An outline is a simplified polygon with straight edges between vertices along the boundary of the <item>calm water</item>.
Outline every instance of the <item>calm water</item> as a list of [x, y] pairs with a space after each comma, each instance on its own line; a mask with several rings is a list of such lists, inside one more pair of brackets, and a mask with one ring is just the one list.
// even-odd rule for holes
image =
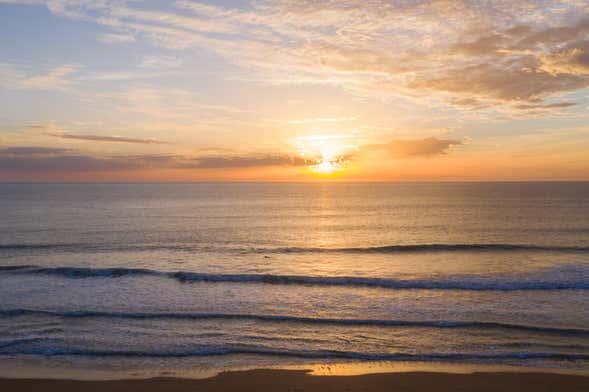
[[68, 184], [0, 184], [0, 357], [4, 367], [12, 361], [107, 369], [149, 369], [162, 373], [199, 367], [239, 367], [343, 361], [426, 361], [500, 364], [589, 370], [589, 183], [383, 184], [317, 184]]

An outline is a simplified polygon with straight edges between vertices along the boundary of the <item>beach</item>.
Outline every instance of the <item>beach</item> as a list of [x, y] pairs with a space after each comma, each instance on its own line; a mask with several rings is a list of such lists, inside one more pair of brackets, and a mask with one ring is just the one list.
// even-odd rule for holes
[[354, 391], [450, 392], [459, 391], [514, 391], [522, 392], [575, 391], [584, 392], [589, 390], [589, 377], [585, 376], [542, 373], [482, 373], [460, 374], [416, 372], [404, 373], [389, 373], [347, 376], [317, 376], [309, 375], [303, 371], [287, 370], [254, 370], [239, 372], [227, 372], [208, 379], [191, 379], [157, 378], [140, 380], [89, 381], [16, 379], [0, 379], [0, 390], [13, 392], [48, 391], [71, 392], [75, 391], [98, 392], [106, 391], [113, 392], [126, 392], [141, 391], [145, 392], [224, 391], [278, 391], [301, 392]]

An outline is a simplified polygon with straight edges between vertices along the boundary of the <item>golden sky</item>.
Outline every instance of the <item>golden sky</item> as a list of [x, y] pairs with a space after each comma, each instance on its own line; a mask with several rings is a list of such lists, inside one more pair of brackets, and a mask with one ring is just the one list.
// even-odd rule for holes
[[589, 2], [582, 0], [548, 1], [416, 0], [236, 0], [232, 1], [30, 0], [0, 0], [0, 181], [133, 181], [266, 180], [270, 181], [343, 180], [588, 180], [589, 174]]

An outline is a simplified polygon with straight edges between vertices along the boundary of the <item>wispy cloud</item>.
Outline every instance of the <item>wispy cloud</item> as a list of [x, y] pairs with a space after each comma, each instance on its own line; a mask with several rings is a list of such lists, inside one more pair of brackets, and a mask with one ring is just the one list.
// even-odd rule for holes
[[425, 138], [427, 139], [409, 140], [398, 140], [392, 141], [389, 145], [390, 150], [394, 155], [411, 157], [415, 156], [430, 157], [438, 155], [446, 154], [451, 146], [460, 145], [463, 143], [458, 140], [452, 140], [432, 138]]
[[47, 135], [63, 139], [79, 140], [84, 141], [124, 143], [141, 144], [169, 144], [168, 142], [160, 140], [150, 139], [145, 139], [131, 138], [115, 136], [92, 135], [88, 135], [65, 133], [60, 133], [48, 132]]
[[307, 161], [299, 157], [282, 154], [255, 154], [257, 155], [227, 156], [202, 156], [186, 162], [179, 164], [179, 167], [189, 168], [212, 169], [241, 168], [280, 166], [302, 166], [307, 164]]
[[106, 43], [113, 44], [128, 43], [132, 43], [136, 41], [135, 37], [131, 34], [125, 34], [107, 33], [103, 33], [105, 34], [100, 34], [97, 39], [101, 42]]
[[67, 64], [51, 68], [41, 75], [31, 75], [24, 67], [9, 63], [0, 63], [0, 87], [12, 89], [47, 90], [66, 90], [73, 82], [68, 78], [79, 69], [80, 65]]
[[68, 87], [72, 82], [66, 77], [79, 69], [79, 66], [75, 65], [63, 65], [49, 70], [46, 74], [28, 78], [22, 81], [22, 86], [29, 89], [52, 90], [62, 90]]
[[331, 123], [348, 122], [357, 120], [357, 117], [319, 117], [315, 118], [307, 118], [296, 120], [289, 120], [285, 122], [292, 124], [302, 124], [325, 123]]
[[[558, 75], [563, 74], [581, 75], [588, 76], [589, 74], [589, 40], [583, 40], [570, 43], [566, 47], [557, 49], [540, 58], [542, 63], [541, 68], [547, 72]], [[589, 26], [586, 33], [589, 37]]]
[[365, 149], [372, 150], [376, 149], [388, 151], [391, 155], [397, 158], [427, 157], [429, 158], [440, 155], [444, 155], [448, 153], [451, 147], [463, 144], [463, 142], [459, 140], [447, 139], [440, 139], [433, 137], [421, 139], [405, 139], [393, 140], [385, 144], [370, 145], [365, 147]]
[[524, 104], [516, 105], [515, 108], [521, 110], [533, 110], [531, 111], [539, 110], [543, 110], [564, 109], [574, 107], [578, 104], [577, 103], [571, 102], [558, 102], [560, 103], [538, 104]]
[[44, 147], [32, 146], [26, 146], [24, 147], [8, 147], [0, 148], [0, 155], [9, 156], [33, 156], [42, 155], [61, 154], [69, 152], [71, 150], [63, 148]]
[[[250, 3], [247, 8], [227, 8], [195, 1], [177, 1], [166, 9], [155, 10], [137, 7], [133, 2], [109, 1], [39, 1], [28, 3], [44, 3], [53, 12], [61, 16], [91, 20], [115, 31], [102, 35], [104, 40], [114, 42], [130, 42], [138, 36], [155, 44], [174, 48], [203, 47], [255, 72], [264, 72], [257, 80], [270, 83], [300, 81], [304, 83], [321, 83], [328, 80], [344, 88], [369, 93], [415, 96], [435, 93], [448, 97], [448, 103], [479, 102], [466, 107], [479, 109], [509, 103], [536, 104], [553, 95], [589, 87], [586, 43], [580, 40], [589, 33], [589, 9], [583, 2], [569, 1], [559, 3], [558, 13], [543, 1], [525, 0], [520, 2], [464, 0], [454, 2], [421, 0], [413, 2], [380, 0], [362, 2], [350, 0], [324, 2], [284, 0], [262, 0]], [[72, 70], [62, 68], [28, 82], [29, 86], [65, 85], [59, 80]], [[176, 63], [159, 57], [144, 61], [146, 67], [170, 66]]]
[[216, 155], [198, 155], [194, 156], [169, 154], [151, 155], [147, 154], [123, 156], [106, 156], [89, 154], [79, 150], [31, 146], [29, 147], [8, 147], [0, 149], [0, 172], [8, 173], [13, 172], [19, 173], [28, 172], [32, 173], [87, 172], [142, 171], [174, 169], [179, 170], [205, 170], [244, 169], [285, 166], [289, 167], [302, 166], [309, 163], [301, 157], [280, 153], [229, 153], [221, 154], [220, 150]]
[[[589, 86], [586, 42], [581, 41], [589, 32], [589, 9], [585, 3], [571, 0], [559, 3], [558, 10], [538, 0], [484, 2], [476, 0], [407, 2], [386, 0], [325, 2], [284, 0], [263, 0], [252, 2], [247, 8], [225, 7], [194, 1], [176, 1], [165, 9], [154, 10], [136, 6], [134, 2], [107, 0], [100, 1], [38, 0], [26, 4], [45, 4], [52, 12], [65, 17], [91, 20], [113, 30], [100, 36], [107, 42], [132, 42], [138, 35], [156, 44], [173, 48], [202, 47], [220, 54], [244, 67], [265, 72], [259, 80], [275, 83], [281, 78], [285, 81], [321, 82], [329, 78], [344, 88], [412, 95], [427, 92], [449, 94], [451, 103], [472, 99], [486, 102], [486, 106], [515, 101], [522, 103], [538, 102], [554, 94], [581, 89]], [[64, 86], [62, 79], [72, 69], [58, 68], [46, 75], [31, 79], [27, 84], [33, 87]], [[146, 62], [147, 66], [169, 65], [169, 61], [155, 58]]]
[[177, 68], [182, 65], [182, 60], [174, 57], [168, 56], [163, 56], [149, 55], [144, 58], [140, 66], [143, 68], [152, 69], [166, 69]]

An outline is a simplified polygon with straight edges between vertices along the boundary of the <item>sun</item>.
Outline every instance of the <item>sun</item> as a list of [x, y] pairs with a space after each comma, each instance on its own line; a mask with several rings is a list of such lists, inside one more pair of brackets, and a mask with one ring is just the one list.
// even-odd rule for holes
[[323, 177], [335, 176], [343, 173], [347, 168], [349, 163], [347, 157], [350, 151], [357, 147], [352, 144], [349, 136], [337, 134], [335, 135], [310, 135], [297, 138], [297, 142], [300, 155], [308, 161], [307, 170], [313, 175]]
[[330, 162], [329, 160], [323, 159], [319, 164], [309, 166], [309, 168], [313, 173], [321, 175], [329, 175], [342, 170], [342, 166], [334, 162]]

